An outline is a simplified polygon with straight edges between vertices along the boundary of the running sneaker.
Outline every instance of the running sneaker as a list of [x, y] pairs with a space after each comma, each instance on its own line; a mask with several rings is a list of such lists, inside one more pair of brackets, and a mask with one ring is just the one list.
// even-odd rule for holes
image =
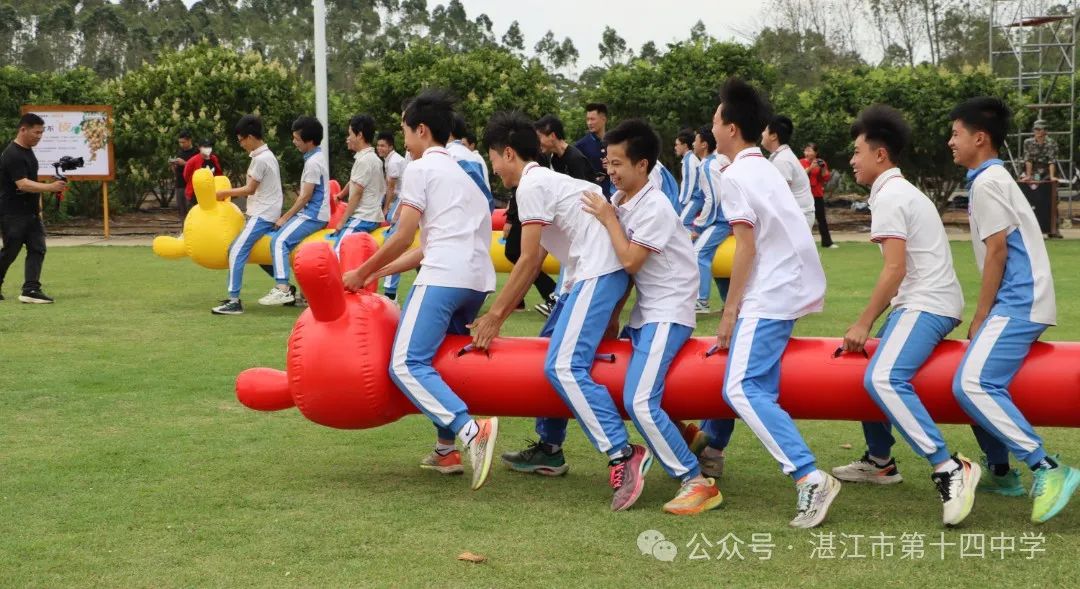
[[501, 455], [502, 461], [511, 469], [518, 472], [533, 473], [546, 476], [559, 476], [569, 472], [562, 449], [549, 453], [546, 448], [546, 444], [539, 442], [530, 442], [525, 449], [515, 452], [506, 452]]
[[260, 305], [271, 306], [283, 306], [295, 303], [295, 298], [291, 291], [280, 289], [276, 287], [272, 287], [268, 294], [259, 299], [258, 302]]
[[825, 520], [829, 508], [841, 489], [841, 484], [835, 477], [820, 471], [825, 483], [816, 483], [808, 482], [798, 483], [796, 487], [798, 492], [797, 509], [797, 516], [788, 523], [791, 527], [807, 529], [818, 526]]
[[211, 309], [212, 314], [219, 315], [236, 315], [243, 314], [243, 307], [241, 301], [238, 299], [234, 301], [229, 299], [225, 299], [217, 306]]
[[473, 473], [472, 480], [472, 490], [478, 490], [484, 485], [488, 477], [493, 457], [498, 430], [498, 417], [476, 420], [479, 431], [468, 446], [468, 454]]
[[651, 451], [640, 445], [632, 445], [630, 456], [610, 466], [609, 481], [613, 491], [613, 497], [611, 505], [612, 511], [622, 511], [630, 508], [640, 496], [644, 486], [645, 476], [651, 465], [652, 461]]
[[879, 465], [871, 460], [867, 451], [860, 459], [843, 466], [832, 468], [832, 475], [841, 481], [850, 482], [861, 482], [884, 485], [900, 483], [903, 479], [898, 471], [894, 457], [890, 459], [885, 465]]
[[723, 498], [713, 479], [708, 477], [705, 482], [689, 483], [683, 484], [674, 498], [663, 506], [663, 512], [679, 515], [695, 515], [715, 508], [721, 505]]
[[943, 505], [943, 523], [947, 526], [954, 526], [960, 524], [969, 514], [974, 504], [976, 488], [981, 475], [981, 466], [973, 463], [958, 453], [951, 458], [958, 466], [950, 471], [942, 473], [932, 473], [931, 478], [937, 489]]
[[464, 471], [460, 452], [456, 449], [444, 454], [440, 454], [434, 450], [422, 459], [420, 464], [420, 468], [450, 475], [462, 474]]
[[1068, 503], [1072, 495], [1080, 484], [1080, 470], [1060, 463], [1054, 468], [1039, 468], [1034, 471], [1034, 482], [1030, 494], [1033, 499], [1033, 506], [1031, 520], [1035, 524], [1044, 523], [1059, 513]]

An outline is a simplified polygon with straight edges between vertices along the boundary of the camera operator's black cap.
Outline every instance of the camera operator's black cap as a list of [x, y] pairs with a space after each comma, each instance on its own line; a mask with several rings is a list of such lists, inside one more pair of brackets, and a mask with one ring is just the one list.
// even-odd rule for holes
[[211, 139], [207, 138], [200, 140], [199, 145], [201, 147], [213, 147], [214, 143], [215, 142]]

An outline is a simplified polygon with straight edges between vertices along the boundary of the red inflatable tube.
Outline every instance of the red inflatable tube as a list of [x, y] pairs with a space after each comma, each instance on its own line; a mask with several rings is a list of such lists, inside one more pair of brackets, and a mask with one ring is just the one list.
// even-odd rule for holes
[[507, 209], [503, 208], [493, 210], [491, 214], [492, 224], [492, 231], [502, 231], [505, 226], [507, 218]]
[[[391, 382], [388, 372], [392, 342], [398, 319], [398, 308], [386, 298], [369, 291], [353, 294], [343, 290], [339, 265], [328, 244], [320, 242], [303, 245], [294, 261], [294, 270], [311, 306], [297, 320], [288, 343], [286, 372], [259, 367], [241, 372], [236, 383], [237, 399], [252, 409], [272, 411], [295, 406], [310, 420], [329, 427], [351, 429], [378, 427], [418, 411]], [[434, 359], [436, 369], [476, 415], [570, 417], [569, 410], [544, 377], [543, 365], [548, 341], [540, 338], [499, 338], [488, 352], [472, 351], [469, 336], [448, 336]], [[780, 404], [796, 419], [885, 420], [883, 415], [866, 393], [861, 382], [869, 360], [861, 354], [834, 355], [842, 340], [834, 338], [798, 338], [791, 340], [782, 360]], [[1034, 425], [1080, 427], [1080, 343], [1037, 343], [1010, 388], [1018, 407]], [[709, 354], [714, 338], [692, 338], [672, 363], [662, 407], [676, 420], [735, 416], [720, 393], [727, 352]], [[952, 381], [967, 342], [944, 341], [917, 375], [914, 385], [932, 417], [939, 423], [971, 423], [952, 397]], [[594, 379], [608, 388], [620, 409], [624, 376], [632, 348], [627, 340], [602, 343], [593, 370]], [[368, 258], [377, 246], [368, 234], [347, 236], [341, 250], [350, 263]], [[872, 340], [867, 347], [871, 355], [878, 342]]]

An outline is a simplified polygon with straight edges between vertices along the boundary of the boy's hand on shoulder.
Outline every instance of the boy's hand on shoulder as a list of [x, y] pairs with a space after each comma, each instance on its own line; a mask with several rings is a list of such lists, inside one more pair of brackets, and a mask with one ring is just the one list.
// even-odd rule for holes
[[487, 349], [494, 338], [498, 336], [503, 322], [496, 314], [489, 312], [479, 317], [472, 323], [465, 326], [472, 331], [473, 343], [474, 347], [481, 350]]
[[617, 221], [615, 207], [602, 196], [596, 193], [588, 191], [584, 191], [581, 200], [583, 210], [593, 216], [603, 224], [606, 224], [611, 221]]

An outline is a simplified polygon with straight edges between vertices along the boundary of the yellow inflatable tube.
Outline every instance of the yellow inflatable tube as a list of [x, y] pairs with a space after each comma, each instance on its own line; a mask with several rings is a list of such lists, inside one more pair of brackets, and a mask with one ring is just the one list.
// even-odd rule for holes
[[[228, 247], [242, 230], [245, 222], [244, 216], [238, 207], [229, 200], [221, 201], [216, 200], [216, 191], [230, 189], [229, 180], [223, 176], [214, 177], [208, 169], [202, 169], [195, 172], [192, 181], [198, 205], [189, 212], [184, 222], [182, 237], [159, 236], [154, 239], [152, 247], [155, 254], [168, 259], [190, 258], [198, 265], [212, 269], [228, 269]], [[729, 277], [734, 250], [734, 240], [729, 237], [718, 249], [712, 265], [714, 277]], [[493, 232], [491, 242], [491, 257], [497, 273], [509, 273], [513, 266], [506, 257], [501, 232]], [[247, 263], [260, 264], [271, 264], [270, 237], [265, 235], [253, 247]], [[559, 273], [559, 263], [550, 255], [544, 260], [543, 272], [553, 275]], [[301, 244], [317, 241], [328, 241], [327, 236], [331, 231], [323, 229], [310, 235]], [[380, 246], [385, 238], [386, 228], [381, 228], [371, 234]], [[413, 247], [419, 246], [419, 235], [414, 240]]]

